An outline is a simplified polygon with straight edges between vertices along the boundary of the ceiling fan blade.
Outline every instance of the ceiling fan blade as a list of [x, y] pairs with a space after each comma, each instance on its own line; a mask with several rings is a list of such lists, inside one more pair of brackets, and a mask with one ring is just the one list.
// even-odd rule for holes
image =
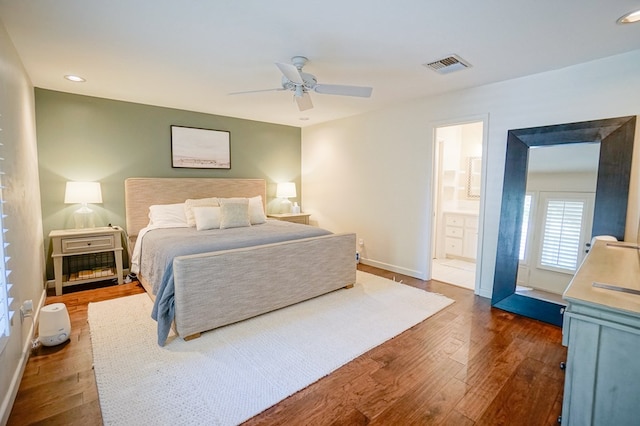
[[300, 111], [303, 111], [314, 108], [309, 93], [305, 92], [300, 96], [294, 96], [295, 99], [297, 104]]
[[274, 88], [272, 89], [265, 89], [257, 90], [245, 91], [228, 93], [228, 95], [233, 95], [246, 94], [263, 92], [276, 91], [283, 91], [287, 89], [281, 88]]
[[295, 65], [289, 64], [277, 63], [276, 61], [275, 65], [277, 66], [287, 79], [296, 84], [304, 84], [302, 77]]
[[351, 96], [362, 97], [370, 97], [373, 89], [370, 87], [352, 86], [342, 85], [318, 84], [313, 88], [317, 93], [335, 95]]

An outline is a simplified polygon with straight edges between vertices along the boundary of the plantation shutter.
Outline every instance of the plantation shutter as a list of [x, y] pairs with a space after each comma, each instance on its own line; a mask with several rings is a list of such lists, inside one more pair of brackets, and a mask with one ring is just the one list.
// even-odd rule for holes
[[563, 269], [571, 271], [575, 271], [577, 267], [580, 247], [582, 225], [584, 216], [585, 202], [580, 200], [571, 200], [551, 199], [547, 200], [544, 230], [540, 262], [541, 265]]
[[[4, 188], [2, 185], [2, 162], [3, 158], [0, 158], [0, 351], [2, 351], [7, 343], [10, 332], [10, 321], [12, 313], [9, 309], [13, 300], [9, 297], [11, 286], [8, 282], [8, 278], [11, 272], [6, 266], [9, 259], [6, 255], [6, 249], [8, 245], [5, 241], [5, 236], [6, 230], [4, 226], [5, 220], [5, 216], [3, 212], [3, 206], [4, 202], [3, 193]], [[0, 147], [3, 145], [0, 142]]]

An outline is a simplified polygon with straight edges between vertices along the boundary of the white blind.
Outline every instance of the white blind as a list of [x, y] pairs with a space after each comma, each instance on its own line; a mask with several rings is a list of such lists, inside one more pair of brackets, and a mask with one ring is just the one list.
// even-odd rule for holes
[[520, 241], [519, 256], [519, 260], [522, 261], [525, 259], [529, 229], [530, 218], [532, 198], [532, 194], [526, 194], [525, 196], [523, 212], [523, 219], [522, 223]]
[[577, 266], [581, 241], [581, 233], [584, 215], [585, 202], [580, 200], [567, 200], [549, 199], [546, 205], [545, 221], [540, 263], [542, 266], [546, 266], [575, 271]]
[[[12, 301], [9, 295], [11, 286], [8, 282], [8, 278], [11, 272], [6, 266], [9, 259], [6, 254], [6, 250], [8, 245], [5, 240], [5, 236], [6, 230], [4, 225], [5, 221], [5, 216], [3, 212], [3, 206], [4, 202], [3, 193], [4, 188], [2, 185], [2, 162], [3, 158], [0, 158], [0, 352], [4, 349], [10, 333], [10, 320], [12, 312], [9, 310]], [[0, 147], [3, 145], [0, 142]]]

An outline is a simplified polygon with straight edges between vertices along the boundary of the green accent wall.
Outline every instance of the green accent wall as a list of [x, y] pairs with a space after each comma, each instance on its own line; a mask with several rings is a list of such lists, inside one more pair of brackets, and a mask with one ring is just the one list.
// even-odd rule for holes
[[[103, 204], [90, 206], [96, 213], [96, 226], [116, 225], [125, 226], [124, 194], [124, 180], [129, 177], [206, 177], [229, 178], [264, 178], [267, 183], [267, 211], [277, 211], [272, 208], [276, 182], [296, 181], [299, 201], [301, 194], [301, 128], [292, 127], [208, 114], [72, 94], [35, 88], [35, 99], [37, 141], [45, 248], [48, 246], [48, 235], [51, 230], [74, 228], [73, 213], [80, 206], [63, 204], [66, 181], [99, 181], [102, 187]], [[231, 169], [188, 169], [171, 167], [171, 125], [230, 131]]]

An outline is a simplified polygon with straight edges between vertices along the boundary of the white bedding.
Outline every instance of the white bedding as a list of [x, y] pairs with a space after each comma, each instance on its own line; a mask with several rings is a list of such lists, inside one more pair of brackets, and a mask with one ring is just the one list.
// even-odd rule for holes
[[140, 230], [135, 243], [131, 258], [130, 272], [135, 274], [139, 274], [140, 270], [140, 264], [141, 244], [145, 234], [149, 231], [155, 229], [171, 228], [180, 227], [188, 227], [188, 225], [180, 226], [173, 225], [169, 226], [157, 225], [149, 224], [148, 226]]

